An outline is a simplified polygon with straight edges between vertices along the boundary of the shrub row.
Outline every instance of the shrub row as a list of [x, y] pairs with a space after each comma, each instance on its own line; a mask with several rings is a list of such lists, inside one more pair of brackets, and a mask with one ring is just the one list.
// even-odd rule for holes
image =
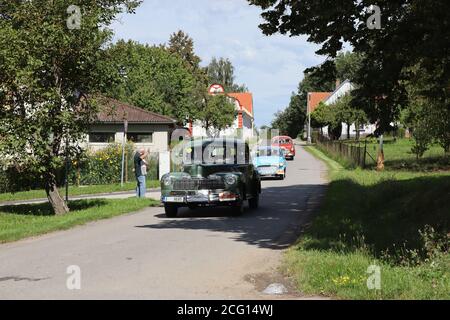
[[[110, 144], [105, 148], [94, 152], [90, 151], [83, 152], [76, 158], [71, 160], [69, 167], [69, 183], [73, 185], [88, 185], [111, 184], [121, 183], [122, 144]], [[33, 170], [26, 170], [22, 172], [18, 172], [12, 168], [5, 171], [0, 170], [0, 193], [24, 191], [43, 188], [42, 176], [33, 172]], [[134, 154], [134, 146], [128, 143], [125, 149], [126, 158], [125, 161], [125, 175], [126, 181], [132, 181], [135, 179], [134, 174], [134, 164], [133, 160]], [[149, 165], [147, 179], [158, 180], [158, 153], [148, 155], [147, 161]], [[65, 168], [63, 167], [57, 171], [57, 181], [59, 186], [63, 186], [65, 179]]]

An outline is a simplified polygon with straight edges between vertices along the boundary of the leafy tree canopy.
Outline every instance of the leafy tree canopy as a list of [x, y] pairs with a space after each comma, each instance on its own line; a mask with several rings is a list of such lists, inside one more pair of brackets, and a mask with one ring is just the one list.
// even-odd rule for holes
[[169, 41], [168, 50], [170, 53], [174, 53], [179, 55], [193, 70], [197, 70], [200, 68], [199, 65], [201, 61], [200, 57], [195, 54], [194, 46], [194, 42], [192, 38], [181, 30], [179, 30], [171, 35]]
[[[371, 1], [361, 0], [344, 1], [326, 0], [322, 1], [312, 0], [248, 0], [251, 4], [260, 6], [263, 10], [262, 16], [265, 21], [260, 27], [265, 35], [271, 35], [278, 32], [292, 36], [307, 35], [310, 42], [322, 45], [316, 53], [326, 56], [327, 60], [318, 68], [321, 75], [330, 80], [336, 79], [336, 67], [333, 60], [343, 48], [344, 43], [350, 44], [355, 52], [361, 56], [361, 68], [354, 74], [354, 80], [358, 86], [354, 93], [354, 103], [365, 110], [371, 121], [379, 123], [379, 131], [383, 132], [390, 127], [390, 123], [398, 116], [400, 109], [408, 105], [408, 95], [403, 80], [405, 70], [419, 63], [425, 72], [431, 75], [430, 84], [433, 88], [428, 94], [440, 94], [441, 99], [448, 94], [450, 74], [450, 29], [448, 23], [450, 16], [447, 0], [425, 0]], [[381, 29], [368, 28], [374, 13], [370, 5], [377, 5], [381, 12]]]
[[190, 119], [197, 119], [199, 115], [199, 106], [206, 88], [198, 85], [198, 79], [179, 55], [175, 55], [162, 46], [157, 47], [141, 44], [131, 40], [127, 42], [121, 40], [108, 48], [108, 53], [112, 58], [111, 65], [123, 75], [121, 83], [105, 91], [106, 95], [151, 111], [175, 118], [181, 125]]
[[229, 59], [222, 58], [216, 59], [218, 58], [213, 57], [207, 68], [207, 73], [209, 84], [221, 84], [224, 88], [226, 92], [247, 92], [248, 88], [244, 85], [240, 85], [235, 83], [234, 67]]
[[[96, 111], [94, 102], [89, 98], [109, 85], [115, 80], [115, 73], [103, 62], [108, 60], [107, 53], [102, 49], [112, 34], [107, 28], [117, 14], [126, 10], [132, 12], [141, 1], [127, 0], [96, 0], [90, 1], [70, 0], [47, 1], [49, 0], [21, 1], [0, 1], [0, 157], [5, 167], [15, 167], [18, 171], [27, 169], [41, 175], [49, 200], [58, 215], [68, 211], [67, 205], [62, 201], [56, 186], [56, 172], [61, 166], [61, 156], [78, 152], [76, 147]], [[63, 148], [66, 142], [70, 143], [69, 148]]]
[[227, 128], [232, 125], [236, 118], [237, 114], [234, 104], [230, 98], [225, 95], [217, 95], [207, 96], [206, 102], [200, 113], [200, 117], [201, 121], [209, 136], [215, 136], [222, 130]]

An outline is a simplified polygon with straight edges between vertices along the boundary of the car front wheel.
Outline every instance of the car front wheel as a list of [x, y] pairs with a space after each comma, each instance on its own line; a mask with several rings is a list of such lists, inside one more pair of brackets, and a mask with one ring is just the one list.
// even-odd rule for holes
[[177, 215], [178, 211], [178, 207], [176, 205], [164, 204], [165, 212], [166, 217], [171, 218], [175, 218]]
[[250, 199], [249, 200], [249, 205], [250, 209], [257, 209], [259, 206], [259, 193], [257, 193], [254, 198]]

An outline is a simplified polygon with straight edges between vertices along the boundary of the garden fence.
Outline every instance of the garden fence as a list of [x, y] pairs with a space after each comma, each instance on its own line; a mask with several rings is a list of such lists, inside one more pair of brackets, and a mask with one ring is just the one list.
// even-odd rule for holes
[[367, 149], [367, 145], [366, 141], [361, 141], [355, 142], [359, 145], [354, 145], [347, 143], [332, 140], [320, 134], [313, 135], [313, 142], [315, 142], [319, 148], [334, 156], [344, 160], [354, 166], [365, 168], [372, 165], [376, 162], [375, 158], [369, 153]]

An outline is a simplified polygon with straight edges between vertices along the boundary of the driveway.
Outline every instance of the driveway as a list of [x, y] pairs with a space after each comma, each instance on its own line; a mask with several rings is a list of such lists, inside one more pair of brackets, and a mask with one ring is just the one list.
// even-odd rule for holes
[[[317, 205], [326, 187], [326, 167], [298, 146], [296, 160], [288, 163], [288, 177], [283, 181], [263, 181], [263, 192], [259, 210], [248, 211], [241, 217], [230, 217], [228, 209], [212, 208], [180, 211], [180, 218], [166, 219], [162, 208], [149, 208], [139, 212], [89, 224], [69, 230], [0, 246], [0, 299], [246, 299], [271, 298], [261, 293], [264, 288], [274, 282], [284, 282], [289, 288], [289, 283], [279, 274], [278, 269], [284, 251], [295, 239]], [[67, 268], [72, 265], [78, 266], [81, 271], [81, 290], [69, 290], [66, 285], [68, 277]], [[292, 291], [282, 298], [297, 298], [300, 296]]]

